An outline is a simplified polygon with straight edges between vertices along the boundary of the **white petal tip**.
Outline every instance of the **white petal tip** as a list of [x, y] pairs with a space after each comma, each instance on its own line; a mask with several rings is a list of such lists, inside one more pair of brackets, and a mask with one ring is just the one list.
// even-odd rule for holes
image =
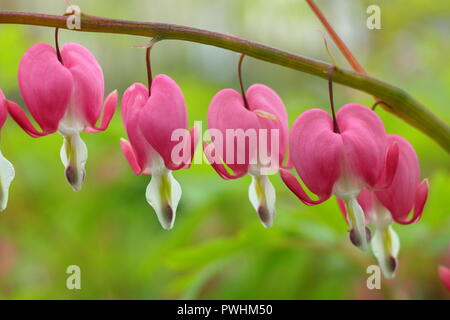
[[366, 251], [371, 240], [371, 232], [369, 228], [365, 226], [364, 230], [360, 233], [358, 233], [355, 229], [351, 229], [349, 233], [349, 238], [352, 244], [358, 248], [364, 251]]
[[258, 176], [252, 175], [252, 182], [250, 185], [248, 194], [250, 202], [256, 211], [261, 222], [265, 228], [269, 228], [273, 225], [273, 221], [275, 216], [275, 203], [276, 197], [274, 188], [270, 182], [267, 176]]
[[397, 257], [400, 249], [400, 244], [398, 236], [392, 227], [392, 225], [387, 226], [378, 227], [372, 242], [372, 250], [380, 266], [382, 271], [385, 278], [390, 279], [394, 278], [398, 267], [398, 261]]
[[163, 209], [162, 215], [159, 215], [158, 218], [161, 225], [163, 229], [167, 230], [171, 230], [173, 227], [175, 218], [174, 213], [170, 205], [167, 205], [165, 209], [164, 211]]
[[65, 175], [67, 180], [75, 192], [77, 192], [81, 190], [85, 177], [85, 170], [75, 170], [70, 166], [68, 166], [65, 171]]
[[74, 191], [80, 191], [86, 175], [85, 166], [88, 156], [86, 145], [80, 137], [79, 133], [69, 135], [64, 135], [64, 142], [60, 152], [61, 160], [65, 167], [65, 175], [67, 180], [72, 187]]
[[257, 211], [258, 213], [259, 218], [265, 228], [269, 228], [272, 227], [273, 223], [273, 219], [274, 213], [270, 212], [269, 211], [268, 209], [262, 206], [260, 206]]
[[0, 211], [4, 211], [6, 208], [8, 203], [9, 191], [10, 186], [13, 180], [15, 175], [15, 171], [13, 165], [3, 156], [0, 151]]
[[398, 264], [397, 258], [390, 256], [381, 265], [381, 267], [383, 274], [386, 279], [391, 279], [395, 277], [396, 272]]

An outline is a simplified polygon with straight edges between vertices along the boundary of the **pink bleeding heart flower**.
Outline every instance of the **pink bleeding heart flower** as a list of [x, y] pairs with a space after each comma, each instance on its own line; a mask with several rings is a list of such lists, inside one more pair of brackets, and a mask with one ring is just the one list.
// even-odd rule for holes
[[121, 146], [125, 156], [136, 175], [151, 174], [152, 178], [146, 190], [146, 199], [154, 209], [161, 224], [164, 229], [171, 229], [174, 224], [177, 207], [182, 193], [180, 185], [173, 177], [172, 171], [189, 167], [194, 153], [199, 133], [195, 126], [191, 131], [187, 131], [188, 125], [186, 104], [181, 90], [174, 80], [162, 73], [154, 78], [151, 84], [150, 97], [148, 88], [139, 82], [130, 86], [125, 92], [122, 99], [122, 117], [129, 141], [121, 138]]
[[351, 227], [350, 238], [355, 245], [364, 250], [367, 248], [370, 232], [365, 225], [364, 214], [356, 198], [363, 188], [375, 189], [389, 186], [392, 181], [398, 162], [398, 146], [394, 143], [389, 144], [382, 121], [375, 112], [364, 106], [357, 104], [349, 104], [344, 106], [338, 111], [335, 123], [328, 113], [320, 109], [312, 109], [301, 114], [293, 124], [290, 137], [290, 159], [298, 174], [305, 184], [319, 198], [315, 200], [310, 198], [294, 175], [285, 169], [281, 170], [282, 179], [292, 192], [304, 203], [308, 205], [315, 205], [327, 200], [333, 194], [344, 201], [349, 213], [348, 218]]
[[[211, 101], [208, 111], [208, 129], [212, 143], [204, 143], [204, 153], [210, 163], [222, 179], [234, 179], [242, 177], [248, 173], [252, 176], [252, 182], [249, 189], [249, 198], [259, 217], [265, 227], [271, 227], [275, 213], [275, 191], [267, 176], [278, 171], [284, 159], [288, 142], [288, 125], [287, 114], [284, 104], [279, 96], [269, 87], [259, 84], [253, 84], [247, 91], [244, 97], [234, 89], [225, 89], [218, 92]], [[232, 173], [227, 170], [226, 166], [231, 169]]]
[[[3, 155], [0, 150], [0, 211], [3, 211], [7, 207], [9, 192], [9, 188], [13, 179], [15, 175], [15, 171], [13, 166]], [[0, 88], [0, 129], [2, 128], [6, 120], [8, 114], [4, 95], [2, 90]]]
[[[395, 135], [388, 135], [387, 140], [389, 144], [397, 144], [399, 152], [398, 163], [391, 185], [386, 188], [381, 190], [372, 190], [364, 189], [358, 196], [357, 201], [361, 206], [365, 214], [367, 221], [375, 227], [376, 231], [371, 242], [372, 250], [380, 265], [385, 277], [390, 278], [394, 277], [398, 262], [397, 258], [400, 247], [400, 242], [398, 237], [392, 226], [393, 222], [401, 224], [410, 224], [418, 221], [422, 214], [427, 199], [429, 186], [427, 178], [420, 182], [420, 167], [416, 152], [408, 141], [402, 137]], [[338, 199], [339, 206], [347, 219], [347, 212], [343, 201]], [[411, 211], [413, 211], [412, 217], [408, 218]]]
[[[95, 58], [85, 47], [75, 43], [64, 44], [60, 52], [62, 61], [59, 60], [56, 50], [48, 44], [39, 43], [32, 46], [24, 55], [19, 66], [19, 87], [27, 107], [31, 115], [40, 127], [42, 131], [37, 130], [27, 117], [26, 113], [15, 103], [7, 100], [7, 106], [10, 114], [26, 133], [33, 137], [41, 137], [58, 131], [64, 138], [64, 142], [61, 152], [61, 159], [65, 167], [66, 178], [76, 191], [80, 190], [85, 176], [85, 164], [87, 160], [87, 148], [79, 136], [82, 131], [92, 133], [103, 131], [107, 128], [114, 113], [118, 98], [117, 91], [110, 92], [103, 106], [104, 90], [104, 80], [102, 70]], [[100, 125], [96, 124], [103, 110], [103, 115]]]

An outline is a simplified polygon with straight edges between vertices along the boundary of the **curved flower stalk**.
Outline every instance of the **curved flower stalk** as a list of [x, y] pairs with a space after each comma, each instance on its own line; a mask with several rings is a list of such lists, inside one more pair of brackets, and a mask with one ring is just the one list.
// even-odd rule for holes
[[[400, 247], [400, 242], [398, 237], [392, 226], [394, 222], [405, 225], [417, 222], [421, 216], [427, 199], [429, 186], [427, 178], [420, 182], [420, 168], [416, 153], [410, 143], [402, 137], [395, 135], [388, 135], [388, 143], [394, 143], [398, 146], [399, 152], [399, 157], [397, 169], [393, 178], [392, 183], [388, 188], [381, 190], [364, 190], [359, 194], [357, 199], [365, 214], [367, 221], [375, 227], [375, 233], [371, 242], [372, 250], [386, 278], [394, 278], [398, 263], [398, 255]], [[347, 211], [342, 200], [338, 200], [341, 209], [347, 218]], [[412, 217], [408, 218], [410, 211], [413, 211]]]
[[[39, 43], [32, 46], [24, 55], [19, 66], [19, 87], [27, 107], [31, 115], [40, 127], [41, 131], [37, 130], [30, 121], [24, 111], [15, 103], [7, 100], [7, 106], [10, 114], [26, 133], [33, 137], [41, 137], [58, 131], [65, 138], [61, 152], [61, 159], [65, 167], [65, 174], [68, 181], [75, 191], [80, 190], [85, 177], [85, 166], [88, 154], [85, 143], [81, 140], [80, 133], [84, 131], [90, 133], [103, 131], [107, 128], [115, 110], [118, 98], [117, 91], [110, 92], [103, 106], [104, 90], [104, 80], [102, 70], [95, 58], [85, 47], [75, 43], [64, 44], [60, 52], [49, 45], [44, 43]], [[103, 115], [100, 125], [96, 124], [103, 110]]]
[[[122, 117], [129, 141], [121, 138], [121, 146], [125, 156], [136, 175], [151, 174], [152, 178], [146, 190], [146, 197], [148, 202], [154, 209], [163, 229], [171, 229], [174, 224], [177, 208], [182, 192], [180, 185], [172, 175], [172, 171], [189, 167], [195, 150], [196, 141], [199, 134], [194, 128], [187, 132], [188, 125], [186, 104], [181, 90], [174, 80], [164, 74], [160, 74], [151, 82], [150, 95], [147, 87], [140, 83], [136, 83], [130, 86], [125, 92], [122, 99]], [[181, 138], [180, 143], [175, 139]]]
[[326, 111], [319, 109], [312, 109], [301, 114], [294, 123], [290, 137], [290, 158], [298, 174], [305, 184], [318, 197], [317, 201], [310, 198], [294, 175], [285, 169], [281, 169], [281, 177], [290, 190], [304, 203], [308, 205], [314, 205], [326, 201], [333, 194], [344, 201], [348, 212], [348, 220], [351, 229], [349, 235], [352, 243], [363, 250], [367, 249], [370, 236], [370, 231], [366, 226], [363, 210], [356, 199], [363, 188], [376, 189], [385, 188], [391, 184], [397, 167], [398, 159], [398, 146], [394, 143], [389, 143], [381, 120], [376, 113], [364, 106], [357, 104], [349, 104], [341, 107], [334, 120]]
[[[279, 96], [269, 87], [259, 84], [253, 84], [243, 95], [232, 89], [225, 89], [218, 92], [214, 97], [208, 109], [208, 130], [211, 136], [212, 143], [204, 143], [204, 154], [217, 173], [224, 179], [236, 179], [242, 177], [248, 173], [253, 177], [249, 190], [249, 198], [259, 217], [264, 226], [271, 227], [275, 213], [275, 190], [267, 176], [269, 174], [277, 173], [284, 159], [288, 141], [288, 127], [287, 114], [284, 104]], [[227, 170], [226, 166], [231, 169], [232, 173]]]
[[[7, 206], [9, 193], [9, 188], [13, 179], [15, 175], [15, 171], [13, 166], [3, 155], [0, 150], [0, 211], [5, 210]], [[5, 101], [5, 97], [2, 90], [0, 88], [0, 129], [2, 128], [6, 120], [8, 114]]]

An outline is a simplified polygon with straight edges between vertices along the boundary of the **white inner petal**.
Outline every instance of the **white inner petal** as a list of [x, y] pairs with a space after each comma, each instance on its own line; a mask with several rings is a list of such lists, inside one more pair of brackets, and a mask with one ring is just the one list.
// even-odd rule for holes
[[70, 135], [64, 135], [64, 141], [60, 153], [61, 160], [65, 167], [65, 171], [66, 177], [68, 181], [76, 192], [80, 190], [86, 175], [85, 167], [88, 157], [88, 153], [86, 145], [81, 138], [79, 133], [75, 133]]
[[400, 243], [398, 235], [392, 227], [392, 224], [387, 226], [377, 226], [375, 234], [372, 243], [371, 247], [374, 254], [381, 268], [383, 273], [386, 278], [391, 278], [395, 276], [396, 267], [398, 254], [400, 247]]
[[146, 198], [148, 202], [154, 209], [160, 223], [164, 229], [170, 229], [173, 227], [176, 215], [177, 206], [181, 198], [182, 192], [180, 184], [175, 179], [171, 171], [165, 168], [163, 160], [155, 151], [152, 152], [151, 168], [152, 176], [146, 190]]
[[252, 179], [249, 189], [248, 195], [251, 203], [257, 212], [260, 219], [262, 223], [265, 227], [272, 227], [273, 221], [275, 214], [275, 209], [276, 195], [275, 190], [269, 179], [267, 175], [251, 175]]
[[3, 211], [7, 207], [9, 192], [9, 188], [13, 179], [15, 175], [15, 171], [13, 166], [3, 155], [0, 150], [0, 211]]
[[367, 236], [365, 219], [365, 215], [361, 207], [355, 197], [353, 197], [346, 201], [347, 213], [348, 222], [352, 230], [353, 230], [356, 242], [357, 243], [353, 243], [363, 250], [367, 250], [368, 247]]
[[354, 175], [347, 162], [348, 161], [343, 161], [343, 164], [341, 168], [341, 173], [338, 181], [334, 184], [333, 189], [333, 194], [337, 197], [344, 200], [348, 200], [351, 198], [355, 198], [360, 192], [363, 189], [364, 185], [359, 178]]

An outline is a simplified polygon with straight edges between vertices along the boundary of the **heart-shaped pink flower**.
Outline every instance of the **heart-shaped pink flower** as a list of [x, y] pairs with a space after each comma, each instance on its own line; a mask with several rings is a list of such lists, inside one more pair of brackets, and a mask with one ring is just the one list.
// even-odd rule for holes
[[382, 121], [375, 112], [364, 106], [357, 104], [349, 104], [342, 107], [337, 113], [336, 120], [339, 131], [335, 133], [335, 128], [332, 117], [326, 112], [320, 109], [309, 110], [300, 115], [294, 123], [290, 137], [290, 159], [300, 177], [308, 188], [318, 196], [317, 200], [310, 198], [292, 173], [285, 169], [281, 170], [282, 179], [292, 192], [304, 203], [308, 205], [318, 204], [328, 199], [333, 194], [345, 201], [348, 208], [351, 227], [350, 236], [354, 244], [363, 249], [367, 249], [367, 241], [369, 237], [364, 219], [364, 214], [356, 199], [359, 193], [365, 188], [375, 189], [389, 186], [392, 182], [398, 161], [398, 146], [394, 143], [389, 144]]
[[122, 117], [129, 141], [122, 139], [121, 146], [124, 154], [136, 175], [145, 174], [151, 174], [152, 178], [147, 188], [146, 196], [149, 203], [154, 209], [161, 224], [166, 229], [172, 229], [175, 219], [176, 211], [181, 195], [181, 187], [172, 175], [172, 171], [189, 167], [193, 156], [199, 133], [195, 127], [187, 132], [188, 124], [186, 105], [181, 89], [171, 78], [166, 75], [160, 74], [153, 79], [151, 86], [151, 96], [147, 87], [140, 83], [135, 83], [126, 90], [122, 99]]
[[[268, 174], [277, 172], [284, 159], [288, 142], [288, 125], [287, 114], [284, 104], [279, 96], [269, 87], [259, 84], [253, 84], [247, 91], [245, 95], [248, 105], [240, 93], [232, 89], [225, 89], [218, 92], [211, 101], [208, 111], [208, 130], [211, 136], [212, 144], [204, 143], [204, 152], [208, 160], [217, 173], [224, 179], [234, 179], [242, 177], [248, 173], [252, 174], [252, 183], [249, 190], [249, 198], [265, 227], [271, 227], [275, 213], [275, 191], [267, 177]], [[231, 169], [232, 173], [227, 170], [226, 166]]]
[[[428, 195], [428, 191], [429, 187], [427, 179], [420, 181], [420, 167], [416, 152], [408, 141], [402, 137], [392, 134], [387, 136], [387, 142], [391, 145], [396, 144], [399, 151], [398, 164], [391, 184], [386, 188], [379, 190], [373, 190], [365, 189], [358, 195], [357, 200], [364, 212], [367, 222], [373, 224], [376, 230], [375, 234], [372, 240], [372, 249], [382, 269], [385, 276], [389, 278], [393, 277], [397, 268], [397, 258], [400, 247], [399, 239], [392, 226], [393, 221], [400, 224], [410, 224], [418, 221], [422, 214]], [[348, 222], [347, 211], [344, 202], [338, 198], [339, 205]], [[408, 218], [411, 211], [413, 211], [412, 217]]]
[[[85, 176], [85, 164], [87, 160], [87, 148], [79, 136], [82, 131], [93, 133], [105, 130], [108, 126], [116, 107], [118, 96], [116, 90], [109, 94], [103, 106], [104, 88], [104, 80], [102, 70], [95, 58], [85, 47], [75, 43], [69, 43], [64, 45], [61, 50], [62, 63], [58, 58], [56, 50], [48, 44], [39, 43], [32, 46], [24, 55], [19, 66], [19, 87], [27, 107], [31, 114], [42, 130], [38, 131], [32, 124], [23, 110], [15, 103], [7, 100], [7, 106], [10, 114], [23, 130], [33, 137], [40, 137], [59, 131], [65, 138], [61, 154], [61, 158], [66, 168], [66, 176], [69, 182], [76, 191], [80, 189]], [[99, 126], [96, 124], [103, 110], [103, 117]]]

